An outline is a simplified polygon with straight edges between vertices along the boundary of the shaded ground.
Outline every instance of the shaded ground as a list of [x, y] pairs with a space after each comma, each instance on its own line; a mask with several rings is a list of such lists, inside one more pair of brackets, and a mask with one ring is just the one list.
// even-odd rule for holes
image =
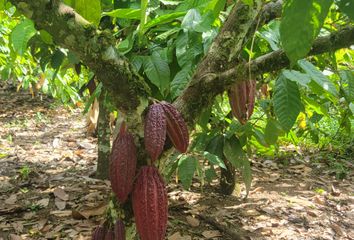
[[[57, 106], [49, 99], [32, 98], [28, 93], [21, 92], [17, 93], [12, 89], [4, 89], [0, 88], [0, 239], [90, 239], [91, 230], [101, 222], [110, 192], [109, 182], [97, 180], [89, 177], [94, 170], [96, 161], [96, 139], [86, 137], [85, 118], [79, 109], [69, 110]], [[169, 184], [169, 211], [168, 240], [206, 239], [236, 239], [235, 231], [247, 239], [354, 239], [354, 195], [353, 152], [346, 154], [344, 159], [337, 157], [347, 178], [339, 181], [335, 179], [335, 170], [328, 168], [327, 155], [315, 153], [302, 154], [295, 150], [283, 160], [259, 159], [252, 159], [254, 178], [251, 192], [247, 200], [244, 200], [245, 192], [242, 184], [238, 185], [234, 196], [222, 196], [217, 194], [217, 184], [202, 187], [196, 182], [190, 191], [185, 191], [175, 183]]]

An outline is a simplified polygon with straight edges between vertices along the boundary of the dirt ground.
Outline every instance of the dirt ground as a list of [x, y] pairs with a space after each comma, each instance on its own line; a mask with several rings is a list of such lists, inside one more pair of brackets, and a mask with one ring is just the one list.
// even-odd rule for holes
[[[87, 137], [85, 117], [80, 109], [65, 109], [47, 98], [33, 97], [27, 92], [17, 92], [13, 89], [0, 87], [0, 239], [90, 239], [92, 229], [102, 221], [110, 192], [109, 182], [95, 179], [89, 176], [95, 171], [97, 148], [95, 138]], [[354, 239], [354, 193], [353, 152], [337, 157], [346, 170], [345, 180], [336, 180], [334, 170], [328, 167], [326, 153], [308, 152], [304, 153], [295, 147], [288, 150], [285, 159], [268, 159], [256, 157], [252, 159], [253, 181], [250, 195], [245, 199], [245, 190], [243, 184], [238, 183], [233, 196], [222, 196], [217, 193], [217, 183], [202, 187], [196, 180], [190, 191], [183, 190], [181, 186], [172, 181], [168, 186], [169, 202], [169, 218], [167, 240], [214, 239]]]

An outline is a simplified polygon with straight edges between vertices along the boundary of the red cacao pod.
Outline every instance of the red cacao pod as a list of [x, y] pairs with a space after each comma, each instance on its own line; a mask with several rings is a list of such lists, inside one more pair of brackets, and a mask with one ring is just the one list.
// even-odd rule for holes
[[158, 158], [161, 153], [163, 149], [166, 138], [166, 119], [162, 105], [157, 103], [150, 106], [148, 110], [147, 114], [145, 118], [144, 133], [144, 139], [145, 147], [153, 162]]
[[106, 232], [107, 230], [102, 226], [97, 226], [94, 230], [92, 234], [92, 240], [101, 240], [105, 239]]
[[110, 176], [111, 186], [113, 191], [116, 195], [118, 200], [123, 203], [127, 200], [128, 196], [132, 190], [136, 168], [137, 158], [137, 152], [133, 137], [127, 130], [123, 122], [119, 133], [113, 144], [110, 159]]
[[114, 229], [115, 240], [124, 240], [126, 239], [125, 234], [125, 227], [123, 222], [119, 219], [118, 219], [115, 224]]
[[167, 134], [172, 142], [175, 148], [179, 151], [183, 153], [186, 152], [189, 144], [189, 135], [187, 126], [182, 116], [175, 107], [171, 104], [164, 101], [161, 104], [164, 110], [166, 118], [167, 128]]
[[137, 229], [141, 240], [163, 240], [165, 236], [167, 226], [168, 214], [168, 205], [167, 194], [163, 180], [159, 173], [157, 168], [153, 166], [143, 166], [140, 170], [135, 183], [132, 198], [133, 211], [134, 213]]
[[229, 100], [233, 116], [237, 118], [241, 124], [245, 124], [251, 116], [253, 113], [255, 101], [256, 87], [256, 81], [254, 80], [248, 80], [246, 81], [238, 82], [233, 85], [228, 92]]
[[115, 240], [114, 232], [112, 230], [108, 230], [106, 233], [104, 240]]

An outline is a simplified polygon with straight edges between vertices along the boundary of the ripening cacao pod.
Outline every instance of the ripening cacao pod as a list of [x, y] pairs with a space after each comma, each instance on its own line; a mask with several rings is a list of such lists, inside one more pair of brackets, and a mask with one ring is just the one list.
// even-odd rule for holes
[[112, 230], [108, 230], [105, 235], [105, 236], [104, 240], [115, 240], [114, 232]]
[[168, 216], [167, 217], [168, 205], [167, 194], [163, 180], [159, 173], [157, 168], [153, 166], [143, 166], [140, 170], [135, 183], [132, 198], [133, 211], [135, 218], [137, 230], [141, 240], [163, 240], [166, 232]]
[[118, 219], [115, 224], [114, 229], [115, 240], [123, 240], [127, 239], [125, 237], [125, 227], [123, 222], [121, 221], [123, 220]]
[[237, 118], [241, 124], [245, 124], [251, 116], [253, 112], [254, 108], [255, 101], [256, 87], [256, 81], [254, 80], [248, 80], [246, 81], [238, 82], [233, 85], [228, 92], [229, 100], [233, 116]]
[[106, 229], [102, 226], [97, 226], [93, 232], [92, 235], [92, 240], [101, 240], [105, 239], [106, 231]]
[[158, 158], [161, 153], [163, 149], [166, 137], [166, 119], [165, 115], [164, 110], [161, 104], [157, 103], [150, 106], [148, 110], [147, 114], [145, 118], [144, 133], [144, 141], [146, 149], [153, 162]]
[[135, 173], [136, 169], [137, 157], [137, 152], [133, 137], [127, 130], [124, 121], [121, 126], [120, 131], [118, 135], [113, 144], [110, 159], [110, 176], [111, 186], [113, 191], [116, 195], [118, 200], [123, 203], [127, 200], [128, 196], [132, 190]]
[[182, 116], [175, 107], [171, 104], [164, 101], [162, 101], [161, 104], [164, 110], [166, 118], [167, 128], [167, 134], [172, 142], [175, 148], [182, 153], [186, 152], [189, 144], [189, 135], [187, 126]]

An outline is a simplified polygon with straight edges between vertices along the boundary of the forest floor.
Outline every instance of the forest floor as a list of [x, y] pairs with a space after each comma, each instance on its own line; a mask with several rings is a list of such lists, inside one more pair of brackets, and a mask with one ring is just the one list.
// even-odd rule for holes
[[[95, 171], [97, 148], [97, 140], [86, 135], [86, 118], [80, 109], [70, 109], [64, 108], [47, 98], [32, 97], [28, 92], [17, 92], [13, 89], [4, 89], [0, 87], [0, 239], [90, 239], [92, 229], [101, 222], [110, 192], [109, 182], [95, 179], [89, 176]], [[237, 184], [237, 190], [233, 196], [225, 196], [218, 194], [217, 183], [201, 188], [196, 180], [190, 191], [183, 190], [180, 185], [173, 182], [168, 185], [169, 207], [168, 240], [217, 239], [238, 239], [239, 235], [246, 239], [354, 239], [354, 194], [353, 151], [338, 155], [332, 152], [302, 152], [296, 147], [288, 148], [284, 158], [264, 158], [256, 157], [252, 159], [253, 181], [249, 196], [244, 200], [245, 190], [242, 183]], [[337, 168], [330, 167], [329, 159], [337, 161]], [[336, 180], [336, 174], [345, 175], [343, 180]]]

